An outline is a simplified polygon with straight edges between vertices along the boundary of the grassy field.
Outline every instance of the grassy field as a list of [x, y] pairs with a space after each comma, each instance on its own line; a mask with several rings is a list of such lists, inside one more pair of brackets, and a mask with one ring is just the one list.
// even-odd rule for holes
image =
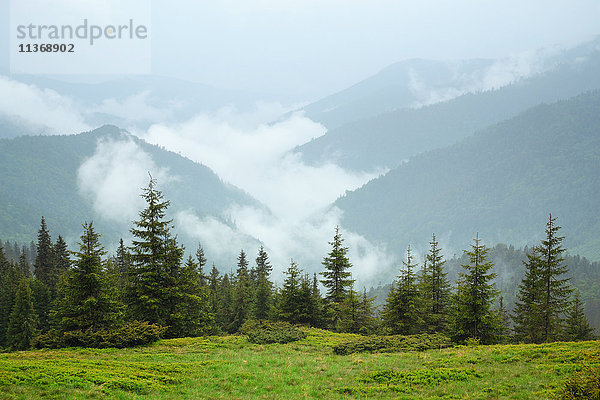
[[0, 397], [14, 399], [46, 398], [187, 399], [345, 399], [387, 398], [404, 399], [537, 399], [552, 398], [552, 394], [574, 372], [586, 365], [600, 363], [600, 342], [558, 343], [543, 345], [464, 346], [423, 352], [339, 355], [332, 354], [332, 346], [349, 339], [352, 335], [337, 334], [308, 328], [308, 336], [300, 341], [288, 344], [258, 345], [249, 343], [245, 336], [235, 336], [162, 340], [152, 345], [124, 350], [72, 348], [68, 349], [31, 351], [0, 354]]

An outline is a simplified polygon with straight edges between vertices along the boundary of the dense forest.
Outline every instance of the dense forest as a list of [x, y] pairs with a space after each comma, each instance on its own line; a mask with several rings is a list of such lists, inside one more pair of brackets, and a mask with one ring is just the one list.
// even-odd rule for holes
[[[410, 248], [381, 309], [376, 308], [372, 297], [355, 289], [351, 262], [339, 228], [335, 229], [330, 251], [323, 259], [323, 272], [309, 276], [292, 259], [280, 288], [272, 283], [269, 256], [261, 246], [253, 264], [244, 249], [239, 252], [236, 271], [224, 274], [213, 265], [209, 268], [202, 246], [184, 260], [185, 249], [171, 232], [173, 225], [165, 216], [170, 203], [156, 187], [156, 181], [151, 178], [142, 195], [146, 205], [131, 228], [132, 244], [126, 248], [122, 239], [115, 255], [108, 255], [92, 222], [85, 222], [77, 249], [70, 251], [60, 234], [53, 242], [45, 218], [41, 219], [37, 243], [21, 246], [5, 242], [0, 254], [0, 346], [6, 349], [24, 349], [32, 347], [57, 347], [73, 345], [126, 347], [163, 337], [171, 338], [235, 332], [251, 321], [282, 321], [344, 332], [367, 334], [396, 334], [441, 333], [458, 342], [502, 343], [510, 341], [539, 343], [560, 340], [585, 340], [593, 336], [579, 291], [575, 291], [568, 279], [562, 237], [555, 217], [549, 216], [543, 241], [522, 254], [506, 247], [496, 247], [492, 251], [523, 260], [523, 272], [512, 277], [520, 283], [508, 293], [500, 292], [510, 286], [496, 279], [490, 252], [477, 235], [463, 257], [446, 262], [434, 234], [421, 269], [415, 261]], [[577, 268], [595, 270], [588, 262], [580, 261]]]
[[[517, 248], [511, 245], [498, 244], [489, 248], [488, 258], [493, 264], [492, 272], [497, 275], [492, 281], [501, 292], [504, 306], [510, 310], [514, 307], [519, 289], [519, 285], [523, 279], [526, 271], [524, 263], [531, 249], [529, 247]], [[600, 326], [600, 262], [596, 261], [592, 262], [586, 258], [578, 255], [564, 254], [564, 264], [568, 266], [568, 270], [565, 274], [570, 280], [573, 287], [580, 293], [581, 299], [585, 304], [585, 309], [587, 317], [591, 326], [597, 330]], [[449, 282], [454, 285], [462, 268], [468, 261], [468, 256], [464, 253], [460, 255], [454, 255], [446, 260], [445, 268]], [[392, 286], [391, 282], [386, 284], [382, 282], [378, 286], [369, 288], [366, 295], [373, 298], [375, 306], [380, 306], [384, 304]], [[499, 297], [496, 304], [499, 305]]]
[[510, 119], [489, 127], [450, 147], [420, 154], [384, 175], [341, 197], [333, 204], [343, 211], [342, 225], [350, 231], [359, 232], [371, 241], [385, 243], [398, 254], [407, 243], [424, 244], [434, 231], [453, 249], [462, 249], [476, 231], [484, 232], [487, 243], [504, 243], [522, 246], [542, 237], [538, 224], [550, 210], [561, 218], [561, 224], [566, 232], [565, 244], [572, 253], [582, 255], [594, 260], [600, 260], [600, 225], [595, 217], [599, 211], [597, 199], [600, 194], [599, 168], [600, 128], [600, 91], [592, 91], [564, 101], [536, 106]]

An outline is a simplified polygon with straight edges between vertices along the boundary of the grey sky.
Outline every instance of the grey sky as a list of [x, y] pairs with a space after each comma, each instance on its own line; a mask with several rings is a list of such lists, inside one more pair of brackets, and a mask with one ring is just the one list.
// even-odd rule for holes
[[520, 0], [467, 1], [463, 0], [440, 1], [372, 0], [311, 0], [297, 1], [281, 0], [200, 2], [174, 0], [169, 2], [153, 1], [153, 68], [155, 73], [176, 75], [228, 87], [298, 93], [318, 97], [343, 88], [399, 60], [418, 57], [438, 59], [476, 57], [498, 57], [553, 44], [570, 45], [600, 34], [600, 2], [593, 0], [556, 1]]
[[[293, 95], [300, 100], [312, 100], [344, 88], [396, 61], [408, 58], [452, 59], [474, 57], [498, 57], [549, 45], [571, 45], [600, 34], [600, 3], [596, 0], [545, 1], [539, 0], [444, 1], [370, 0], [262, 0], [250, 2], [242, 0], [202, 1], [190, 0], [152, 0], [152, 69], [155, 74], [179, 77], [220, 87]], [[5, 70], [8, 57], [7, 37], [3, 35], [0, 45]], [[2, 0], [0, 24], [7, 27], [8, 1]]]

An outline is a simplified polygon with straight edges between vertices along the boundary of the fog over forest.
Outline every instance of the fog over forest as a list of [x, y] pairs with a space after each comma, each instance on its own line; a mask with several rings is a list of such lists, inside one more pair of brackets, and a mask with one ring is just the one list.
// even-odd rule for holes
[[[264, 1], [254, 4], [228, 0], [209, 4], [178, 0], [170, 2], [151, 1], [151, 75], [27, 75], [10, 71], [8, 38], [2, 37], [0, 44], [0, 136], [12, 138], [24, 135], [75, 135], [110, 123], [132, 136], [98, 137], [92, 152], [83, 153], [69, 185], [75, 185], [79, 203], [84, 203], [90, 219], [110, 228], [102, 239], [113, 252], [120, 237], [130, 241], [129, 227], [144, 203], [138, 195], [147, 182], [149, 171], [166, 192], [183, 190], [177, 184], [186, 181], [182, 170], [159, 161], [133, 138], [140, 139], [209, 167], [224, 183], [234, 185], [257, 201], [251, 202], [222, 202], [219, 213], [198, 209], [192, 200], [178, 205], [175, 197], [170, 210], [179, 239], [192, 253], [199, 242], [205, 247], [209, 261], [228, 271], [241, 247], [251, 254], [263, 243], [275, 265], [274, 280], [279, 281], [291, 257], [310, 273], [320, 271], [336, 225], [341, 226], [354, 268], [352, 273], [361, 285], [373, 285], [395, 277], [406, 247], [411, 244], [417, 260], [421, 260], [429, 243], [419, 236], [398, 242], [372, 234], [372, 228], [358, 230], [350, 209], [341, 208], [348, 194], [428, 151], [447, 147], [443, 139], [432, 137], [392, 163], [370, 164], [357, 167], [341, 161], [350, 155], [359, 159], [370, 154], [369, 137], [386, 129], [384, 118], [401, 118], [391, 129], [402, 139], [404, 125], [420, 118], [433, 121], [448, 107], [459, 107], [473, 95], [508, 97], [517, 91], [528, 100], [510, 110], [504, 109], [472, 126], [458, 126], [459, 135], [448, 140], [448, 146], [539, 104], [561, 100], [598, 88], [588, 81], [585, 68], [593, 69], [599, 49], [597, 24], [600, 8], [595, 1], [555, 2], [443, 2], [427, 1], [416, 4], [402, 1], [350, 2], [288, 2]], [[502, 241], [519, 246], [535, 244], [543, 233], [544, 215], [554, 210], [542, 209], [536, 226], [522, 235], [511, 235], [502, 240], [492, 226], [470, 226], [471, 238], [478, 230], [490, 246]], [[457, 226], [445, 226], [437, 233], [445, 256], [460, 255], [468, 246]], [[80, 233], [49, 210], [31, 206], [28, 210], [49, 216], [50, 229], [74, 243]], [[0, 238], [27, 243], [35, 238], [38, 225], [15, 231], [4, 218], [0, 226]], [[351, 137], [367, 126], [355, 155], [335, 144], [335, 138]], [[85, 5], [88, 16], [110, 14], [110, 5], [95, 1]], [[600, 252], [575, 237], [570, 243], [594, 261]], [[567, 241], [578, 226], [573, 217], [565, 216]], [[0, 25], [10, 26], [10, 5], [4, 4]], [[554, 86], [551, 95], [535, 88], [544, 78]], [[387, 230], [409, 232], [413, 229], [391, 220]], [[570, 82], [557, 80], [565, 67], [573, 74]], [[315, 146], [327, 159], [311, 159]], [[393, 153], [395, 146], [378, 137]], [[43, 18], [32, 10], [31, 19]], [[412, 139], [406, 139], [406, 148], [412, 147]], [[66, 1], [57, 8], [74, 6]], [[360, 217], [369, 219], [369, 210]]]

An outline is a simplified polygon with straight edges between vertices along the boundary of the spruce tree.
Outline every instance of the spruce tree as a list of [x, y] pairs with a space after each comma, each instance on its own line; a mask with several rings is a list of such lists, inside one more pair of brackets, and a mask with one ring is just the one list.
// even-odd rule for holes
[[313, 283], [308, 273], [303, 273], [300, 279], [299, 300], [297, 322], [301, 324], [308, 324], [312, 326], [315, 326], [320, 311], [319, 308], [318, 299], [314, 296], [313, 287]]
[[365, 335], [373, 334], [377, 329], [377, 321], [374, 315], [374, 307], [373, 305], [374, 299], [367, 296], [366, 288], [363, 288], [363, 293], [360, 299], [358, 312], [359, 326], [359, 333]]
[[129, 251], [125, 246], [122, 237], [119, 241], [119, 245], [117, 249], [115, 259], [117, 267], [120, 273], [124, 276], [128, 275], [131, 264], [131, 257]]
[[272, 267], [268, 259], [268, 255], [263, 246], [260, 246], [256, 260], [256, 287], [254, 293], [254, 317], [258, 320], [264, 320], [268, 318], [271, 313], [272, 301], [272, 294], [273, 286], [269, 278], [272, 268]]
[[52, 327], [53, 323], [51, 316], [51, 314], [55, 306], [55, 301], [47, 285], [46, 285], [37, 279], [33, 279], [30, 285], [33, 293], [35, 311], [38, 317], [38, 327], [41, 333], [45, 333]]
[[225, 273], [220, 283], [219, 292], [218, 310], [216, 316], [216, 320], [217, 324], [221, 330], [229, 332], [231, 328], [233, 319], [233, 286], [228, 274]]
[[175, 307], [175, 313], [170, 317], [173, 325], [170, 329], [171, 335], [176, 337], [191, 336], [198, 336], [211, 333], [214, 326], [214, 317], [211, 312], [208, 292], [206, 286], [202, 284], [201, 275], [199, 269], [199, 264], [190, 256], [189, 256], [182, 270], [180, 282], [177, 288], [181, 298]]
[[219, 307], [220, 288], [221, 284], [221, 278], [218, 270], [213, 263], [210, 274], [208, 278], [209, 302], [210, 306], [211, 314], [217, 318]]
[[165, 219], [166, 211], [170, 204], [169, 200], [164, 200], [163, 193], [155, 188], [156, 183], [154, 179], [150, 178], [148, 187], [144, 189], [141, 196], [146, 202], [146, 207], [139, 214], [139, 220], [134, 222], [134, 227], [130, 230], [134, 237], [131, 249], [131, 265], [127, 295], [129, 308], [132, 318], [160, 325], [169, 325], [171, 321], [170, 317], [174, 311], [176, 303], [176, 293], [173, 283], [178, 277], [171, 274], [179, 268], [183, 255], [183, 251], [172, 238], [170, 232], [172, 220]]
[[323, 327], [324, 311], [324, 304], [318, 285], [318, 281], [317, 274], [313, 272], [313, 275], [311, 291], [313, 310], [311, 314], [311, 319], [310, 324], [315, 327]]
[[301, 305], [300, 296], [301, 298], [301, 282], [300, 280], [301, 272], [297, 264], [292, 259], [285, 273], [286, 277], [283, 283], [283, 286], [280, 293], [279, 314], [279, 318], [290, 323], [299, 323], [299, 309]]
[[53, 259], [54, 273], [57, 285], [61, 275], [65, 273], [69, 270], [71, 262], [69, 257], [69, 253], [66, 242], [64, 240], [60, 234], [53, 248]]
[[498, 343], [506, 343], [510, 340], [511, 322], [511, 318], [509, 313], [504, 304], [504, 300], [503, 296], [500, 296], [499, 301], [499, 307], [497, 311], [500, 325], [500, 329], [498, 335]]
[[569, 287], [569, 278], [563, 278], [568, 271], [567, 266], [563, 264], [564, 259], [563, 254], [565, 249], [560, 245], [564, 237], [558, 235], [559, 226], [555, 224], [556, 219], [550, 214], [549, 219], [546, 225], [546, 237], [538, 247], [539, 258], [540, 264], [538, 268], [541, 275], [541, 296], [540, 307], [543, 336], [543, 341], [548, 342], [556, 340], [561, 336], [563, 325], [563, 314], [568, 308], [570, 304], [569, 298], [573, 290]]
[[556, 219], [550, 214], [545, 230], [546, 238], [527, 255], [527, 260], [524, 264], [526, 269], [524, 277], [519, 288], [513, 319], [515, 323], [514, 331], [516, 340], [520, 341], [538, 343], [559, 340], [562, 336], [564, 316], [570, 305], [569, 297], [572, 291], [569, 285], [569, 279], [563, 276], [569, 271], [564, 262], [563, 254], [565, 250], [560, 244], [564, 238], [558, 235], [559, 226], [555, 224]]
[[233, 316], [232, 321], [229, 327], [229, 332], [236, 332], [249, 317], [252, 307], [252, 300], [253, 296], [249, 273], [247, 257], [245, 252], [241, 249], [238, 259], [235, 283], [233, 293], [233, 302], [232, 306]]
[[30, 348], [37, 333], [37, 316], [34, 309], [32, 292], [28, 280], [22, 279], [19, 284], [18, 289], [16, 293], [15, 302], [11, 312], [7, 335], [8, 337], [8, 344], [11, 349], [18, 350], [25, 350]]
[[201, 285], [204, 286], [207, 284], [208, 277], [205, 273], [204, 268], [206, 266], [207, 260], [204, 250], [201, 244], [199, 242], [196, 252], [197, 267]]
[[[114, 318], [117, 323], [124, 321], [126, 314], [126, 277], [121, 274], [120, 270], [115, 257], [108, 257], [104, 263], [104, 271], [107, 290], [107, 294], [113, 305]], [[59, 283], [59, 287], [65, 285], [64, 281], [63, 283]], [[68, 273], [62, 276], [68, 276]]]
[[4, 252], [2, 247], [0, 247], [0, 347], [4, 347], [7, 346], [7, 333], [11, 311], [13, 307], [16, 293], [22, 276], [19, 270], [15, 267], [13, 263], [9, 262]]
[[69, 272], [59, 294], [58, 318], [61, 329], [65, 331], [90, 329], [96, 330], [110, 327], [115, 321], [115, 305], [109, 294], [108, 284], [102, 257], [106, 253], [99, 240], [100, 234], [96, 233], [92, 222], [83, 224], [84, 231], [80, 239], [78, 251], [73, 252], [74, 259], [73, 266]]
[[512, 317], [514, 323], [513, 330], [513, 338], [516, 342], [535, 343], [540, 343], [543, 339], [543, 331], [540, 329], [543, 325], [541, 312], [542, 286], [541, 280], [542, 276], [540, 269], [541, 261], [538, 252], [538, 248], [534, 247], [531, 252], [527, 254], [527, 260], [523, 262], [525, 269], [525, 274], [519, 286], [519, 290]]
[[326, 299], [329, 303], [341, 304], [344, 300], [353, 282], [351, 278], [351, 273], [348, 271], [352, 266], [347, 256], [348, 248], [343, 246], [343, 239], [339, 230], [339, 226], [336, 226], [335, 234], [332, 242], [328, 242], [333, 248], [324, 259], [322, 263], [325, 267], [326, 271], [320, 273], [324, 279], [320, 282], [327, 288]]
[[27, 256], [25, 247], [23, 245], [22, 250], [19, 259], [18, 265], [20, 270], [24, 277], [29, 278], [31, 278], [31, 274], [30, 267]]
[[445, 332], [448, 328], [450, 289], [450, 284], [447, 278], [447, 273], [444, 269], [445, 262], [435, 235], [433, 233], [429, 252], [427, 253], [420, 278], [419, 286], [422, 314], [425, 321], [425, 328], [430, 332]]
[[469, 338], [476, 339], [483, 344], [490, 344], [498, 341], [501, 328], [500, 318], [497, 311], [492, 310], [492, 305], [498, 293], [491, 282], [496, 275], [490, 271], [493, 267], [493, 263], [486, 261], [488, 250], [477, 235], [471, 250], [466, 252], [469, 259], [469, 264], [462, 265], [465, 271], [459, 273], [459, 278], [457, 282], [457, 292], [455, 298], [455, 310], [452, 329], [452, 336], [455, 341], [461, 342]]
[[373, 315], [373, 299], [368, 297], [366, 293], [366, 289], [363, 290], [363, 294], [359, 295], [352, 287], [341, 307], [341, 317], [338, 323], [337, 330], [341, 332], [347, 332], [359, 334], [372, 334], [375, 330], [375, 319]]
[[35, 278], [48, 287], [51, 293], [54, 294], [56, 289], [57, 280], [54, 269], [53, 245], [51, 239], [44, 217], [42, 217], [40, 228], [38, 232], [37, 251], [34, 267]]
[[109, 279], [112, 283], [115, 289], [116, 293], [123, 303], [127, 302], [126, 293], [129, 283], [128, 279], [130, 274], [131, 264], [131, 258], [122, 238], [119, 241], [119, 246], [117, 247], [115, 255], [110, 259], [110, 263], [107, 263], [107, 271], [109, 274]]
[[593, 330], [590, 326], [584, 311], [584, 305], [580, 298], [579, 292], [577, 292], [570, 308], [567, 313], [567, 317], [565, 321], [565, 339], [571, 341], [577, 341], [592, 340], [594, 339]]
[[416, 266], [413, 262], [413, 257], [409, 246], [407, 250], [407, 261], [403, 261], [404, 268], [400, 272], [399, 279], [392, 288], [386, 300], [383, 313], [383, 320], [386, 327], [394, 334], [414, 334], [420, 332], [424, 322], [423, 317], [419, 305], [420, 295], [417, 288], [416, 277], [414, 270]]
[[340, 317], [335, 327], [336, 331], [340, 332], [359, 333], [361, 327], [359, 315], [360, 310], [360, 296], [353, 290], [353, 283], [349, 289], [346, 297], [340, 307]]

